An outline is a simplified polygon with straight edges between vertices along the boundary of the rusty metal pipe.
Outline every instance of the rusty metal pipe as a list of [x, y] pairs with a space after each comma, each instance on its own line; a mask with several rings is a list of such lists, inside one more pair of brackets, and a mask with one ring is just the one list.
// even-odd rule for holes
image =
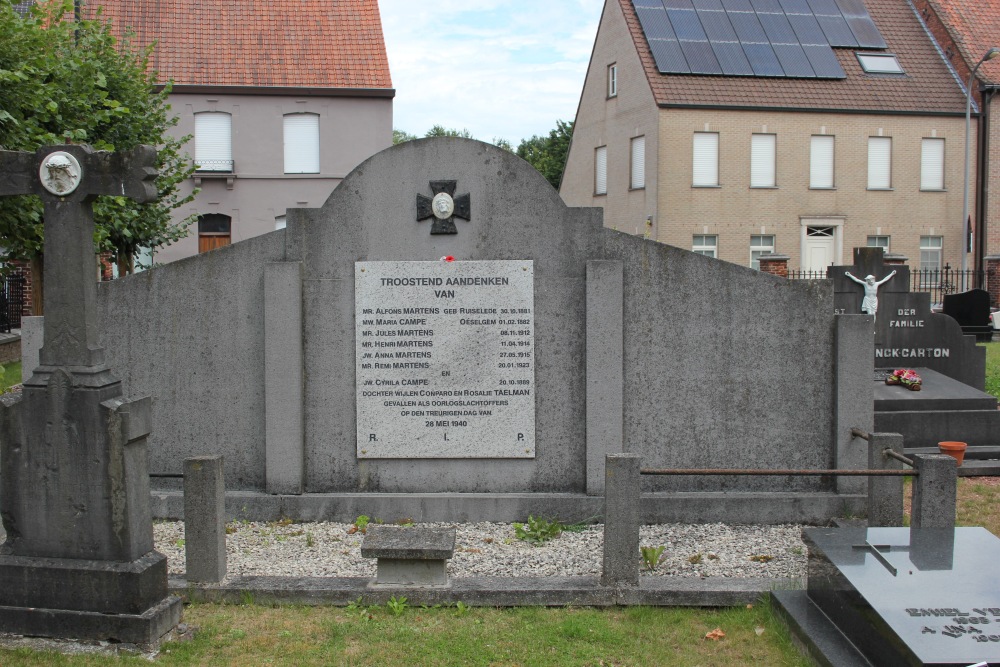
[[850, 470], [838, 469], [816, 470], [784, 470], [762, 469], [640, 469], [640, 475], [661, 475], [666, 476], [689, 475], [722, 476], [918, 476], [918, 472], [914, 470]]

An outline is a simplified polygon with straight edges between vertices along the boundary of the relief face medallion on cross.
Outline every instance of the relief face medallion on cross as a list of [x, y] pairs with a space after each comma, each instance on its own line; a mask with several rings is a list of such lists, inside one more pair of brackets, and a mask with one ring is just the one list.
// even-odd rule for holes
[[455, 210], [455, 204], [453, 198], [446, 192], [440, 192], [433, 197], [432, 202], [432, 207], [435, 217], [442, 220], [452, 217]]
[[79, 186], [82, 176], [82, 170], [79, 162], [72, 154], [62, 151], [57, 151], [50, 154], [43, 160], [39, 170], [39, 176], [42, 186], [49, 192], [58, 196], [65, 196], [71, 194]]

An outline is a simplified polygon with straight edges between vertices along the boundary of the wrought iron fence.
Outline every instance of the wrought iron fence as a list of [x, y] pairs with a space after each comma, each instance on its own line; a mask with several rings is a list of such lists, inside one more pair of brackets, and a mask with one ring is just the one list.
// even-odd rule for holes
[[0, 331], [8, 333], [14, 328], [20, 328], [25, 296], [25, 290], [26, 278], [18, 272], [15, 272], [2, 277], [0, 284]]
[[[944, 295], [963, 292], [976, 288], [986, 288], [988, 271], [967, 269], [969, 270], [952, 269], [947, 263], [944, 268], [934, 269], [910, 269], [910, 291], [930, 293], [932, 306], [939, 306], [943, 301]], [[797, 270], [789, 270], [788, 279], [827, 279], [827, 270], [812, 271]]]

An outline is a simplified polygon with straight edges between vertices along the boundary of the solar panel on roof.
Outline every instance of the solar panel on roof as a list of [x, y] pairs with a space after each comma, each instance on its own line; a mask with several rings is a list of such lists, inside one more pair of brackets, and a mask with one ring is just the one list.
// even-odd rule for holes
[[688, 40], [694, 41], [703, 40], [707, 40], [707, 37], [696, 12], [692, 10], [684, 10], [668, 9], [667, 14], [676, 35], [681, 41]]
[[728, 75], [743, 76], [753, 76], [754, 72], [745, 54], [741, 45], [737, 42], [723, 42], [712, 42], [712, 47], [724, 74]]
[[797, 38], [792, 28], [784, 14], [762, 13], [758, 12], [758, 17], [770, 42], [774, 44], [797, 43]]
[[724, 74], [715, 55], [711, 45], [707, 40], [701, 41], [685, 41], [681, 40], [680, 44], [686, 58], [692, 74]]
[[803, 45], [802, 48], [806, 55], [817, 77], [822, 78], [845, 78], [845, 74], [833, 50], [828, 45]]
[[668, 73], [723, 74], [737, 76], [753, 76], [842, 78], [846, 76], [832, 48], [886, 48], [886, 44], [861, 0], [632, 0], [660, 72]]
[[698, 14], [706, 34], [710, 42], [734, 42], [738, 41], [737, 35], [727, 15], [724, 11], [699, 11]]
[[787, 18], [800, 44], [818, 44], [827, 45], [827, 41], [825, 35], [815, 17], [811, 15], [789, 15]]
[[661, 38], [676, 39], [676, 36], [667, 17], [666, 12], [661, 5], [659, 9], [651, 8], [637, 8], [637, 14], [644, 32], [648, 39], [656, 39]]
[[683, 73], [690, 73], [690, 69], [687, 64], [685, 57], [680, 47], [679, 42], [675, 39], [670, 40], [664, 39], [653, 39], [649, 41], [651, 49], [659, 71], [682, 74]]
[[858, 42], [860, 47], [865, 48], [886, 48], [886, 44], [874, 23], [868, 16], [847, 16], [846, 20]]
[[774, 76], [781, 77], [785, 75], [770, 43], [744, 43], [742, 46], [750, 64], [755, 76]]
[[729, 18], [741, 42], [768, 42], [767, 36], [755, 13], [735, 12], [729, 12]]
[[834, 47], [855, 48], [859, 46], [858, 42], [843, 16], [817, 16], [817, 20], [826, 37], [829, 44]]
[[752, 8], [758, 13], [782, 13], [783, 10], [778, 0], [751, 0]]
[[804, 77], [811, 78], [816, 75], [804, 53], [802, 47], [798, 44], [772, 44], [775, 53], [787, 77]]
[[781, 6], [786, 15], [795, 14], [807, 14], [811, 15], [813, 13], [806, 0], [778, 0]]

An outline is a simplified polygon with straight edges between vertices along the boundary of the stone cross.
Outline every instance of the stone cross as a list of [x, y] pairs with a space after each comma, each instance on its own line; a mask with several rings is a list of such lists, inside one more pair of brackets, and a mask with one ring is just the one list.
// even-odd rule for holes
[[44, 146], [34, 153], [0, 151], [0, 196], [35, 194], [42, 199], [44, 206], [44, 253], [52, 259], [44, 264], [44, 308], [46, 319], [40, 362], [42, 367], [100, 367], [104, 365], [103, 349], [98, 345], [96, 319], [96, 293], [93, 202], [98, 195], [125, 196], [143, 204], [156, 200], [156, 150], [148, 146], [140, 146], [126, 153], [97, 152], [87, 145]]

